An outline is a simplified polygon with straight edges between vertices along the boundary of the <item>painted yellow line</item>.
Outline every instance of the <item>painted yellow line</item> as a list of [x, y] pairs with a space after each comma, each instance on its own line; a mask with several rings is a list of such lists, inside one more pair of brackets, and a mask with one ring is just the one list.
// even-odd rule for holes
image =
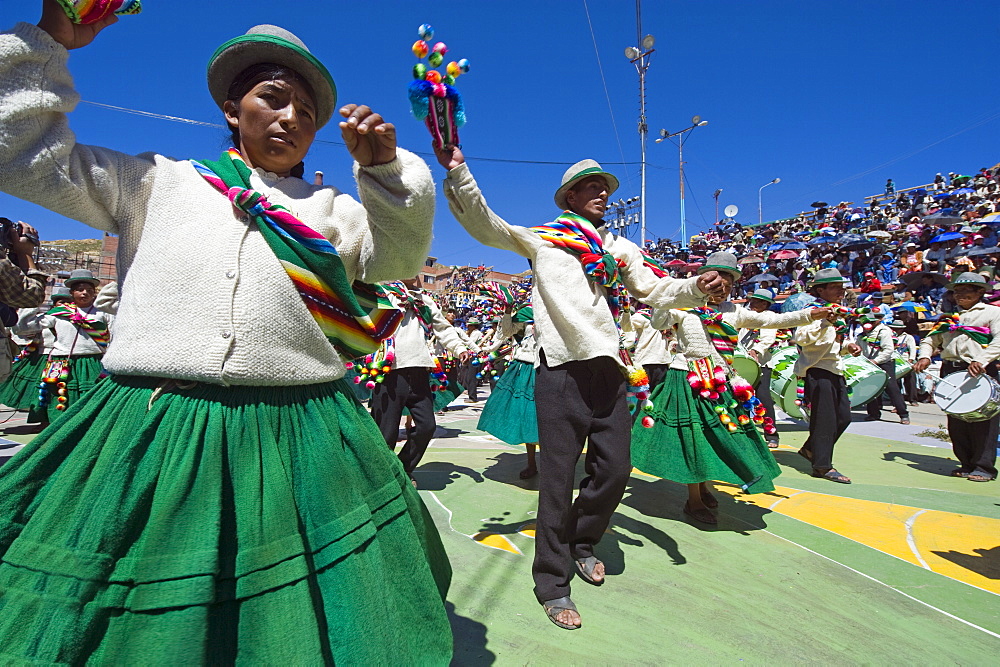
[[[881, 502], [849, 498], [779, 486], [771, 493], [746, 495], [737, 486], [715, 482], [714, 488], [739, 500], [829, 531], [915, 565], [984, 590], [1000, 595], [1000, 568], [992, 554], [1000, 550], [1000, 520]], [[633, 473], [648, 477], [656, 477], [634, 469]]]

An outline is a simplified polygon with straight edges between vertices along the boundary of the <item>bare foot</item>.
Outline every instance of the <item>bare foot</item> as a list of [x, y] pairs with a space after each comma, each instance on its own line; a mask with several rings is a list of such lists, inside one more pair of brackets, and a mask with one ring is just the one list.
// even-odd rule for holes
[[566, 625], [571, 625], [577, 627], [581, 627], [581, 618], [577, 611], [573, 610], [564, 610], [554, 617], [557, 621]]
[[519, 472], [519, 476], [521, 480], [529, 479], [538, 475], [538, 469], [534, 466], [529, 466]]

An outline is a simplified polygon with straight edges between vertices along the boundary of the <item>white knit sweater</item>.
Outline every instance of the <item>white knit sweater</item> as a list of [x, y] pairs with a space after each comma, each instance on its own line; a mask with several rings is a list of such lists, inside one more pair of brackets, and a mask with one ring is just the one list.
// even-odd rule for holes
[[[894, 339], [890, 328], [883, 323], [879, 323], [869, 332], [859, 336], [855, 342], [861, 347], [862, 354], [876, 364], [880, 365], [887, 362], [892, 359], [895, 346]], [[878, 341], [878, 345], [871, 344], [865, 339], [869, 337], [875, 337]]]
[[[669, 367], [676, 369], [687, 370], [689, 360], [694, 361], [708, 357], [712, 357], [713, 365], [727, 369], [731, 368], [715, 348], [699, 316], [695, 313], [673, 309], [663, 310], [654, 310], [652, 325], [658, 329], [665, 329], [672, 326], [676, 328], [677, 348]], [[718, 309], [723, 315], [723, 320], [735, 328], [789, 328], [801, 325], [811, 321], [811, 314], [809, 309], [779, 314], [768, 311], [759, 313], [730, 302], [723, 302]]]
[[[416, 317], [412, 309], [407, 308], [404, 318], [394, 337], [396, 359], [395, 368], [431, 368], [434, 364], [428, 344], [429, 340], [420, 322]], [[430, 309], [432, 316], [430, 323], [436, 342], [456, 355], [469, 350], [458, 334], [457, 329], [450, 324], [431, 297], [422, 292], [410, 293], [418, 298]]]
[[[66, 320], [47, 314], [51, 306], [44, 306], [37, 309], [22, 309], [19, 313], [19, 320], [15, 328], [20, 333], [30, 335], [50, 331], [54, 338], [51, 348], [51, 353], [56, 356], [75, 356], [100, 355], [105, 353], [83, 329]], [[92, 306], [82, 312], [88, 319], [107, 323], [111, 327], [114, 320], [114, 315], [99, 311]]]
[[670, 365], [673, 355], [667, 348], [667, 342], [663, 330], [653, 327], [649, 318], [641, 312], [631, 314], [631, 324], [635, 334], [634, 350], [632, 356], [633, 362], [638, 365]]
[[1000, 358], [1000, 307], [977, 303], [970, 308], [959, 313], [959, 321], [961, 325], [987, 327], [993, 335], [992, 341], [985, 348], [964, 333], [950, 332], [924, 337], [920, 343], [918, 358], [929, 358], [936, 354], [940, 354], [942, 360], [970, 363], [974, 361], [986, 365]]
[[[282, 386], [332, 381], [344, 375], [343, 363], [311, 317], [287, 275], [253, 223], [244, 222], [227, 199], [197, 174], [191, 164], [150, 153], [133, 156], [102, 148], [77, 144], [65, 118], [79, 100], [66, 66], [67, 51], [37, 27], [23, 23], [0, 35], [0, 189], [95, 227], [119, 235], [118, 268], [122, 298], [105, 365], [112, 373], [165, 377], [221, 384]], [[314, 186], [299, 178], [282, 178], [259, 169], [253, 171], [252, 185], [272, 202], [282, 204], [331, 241], [341, 255], [349, 278], [372, 282], [412, 277], [418, 272], [429, 249], [434, 203], [434, 185], [425, 162], [401, 149], [396, 160], [384, 165], [354, 169], [362, 204], [332, 186]], [[197, 158], [217, 159], [213, 150]]]
[[[507, 223], [489, 208], [467, 165], [463, 164], [449, 171], [444, 188], [452, 213], [472, 236], [486, 245], [512, 251], [532, 260], [534, 276], [532, 298], [536, 337], [550, 367], [571, 361], [607, 357], [619, 360], [619, 333], [607, 303], [604, 289], [589, 280], [576, 256], [547, 242], [528, 228]], [[644, 265], [640, 249], [634, 243], [610, 233], [604, 226], [598, 230], [605, 250], [623, 263], [621, 278], [632, 296], [651, 306], [661, 308], [698, 306], [705, 304], [706, 296], [697, 288], [697, 278], [682, 280], [659, 278]]]

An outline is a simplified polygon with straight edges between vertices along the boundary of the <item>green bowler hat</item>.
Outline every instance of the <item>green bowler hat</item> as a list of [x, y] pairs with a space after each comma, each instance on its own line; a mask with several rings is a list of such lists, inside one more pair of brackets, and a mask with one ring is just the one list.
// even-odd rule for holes
[[709, 255], [705, 264], [696, 271], [699, 275], [712, 270], [729, 273], [738, 279], [742, 276], [742, 272], [739, 267], [737, 257], [732, 253], [719, 251]]

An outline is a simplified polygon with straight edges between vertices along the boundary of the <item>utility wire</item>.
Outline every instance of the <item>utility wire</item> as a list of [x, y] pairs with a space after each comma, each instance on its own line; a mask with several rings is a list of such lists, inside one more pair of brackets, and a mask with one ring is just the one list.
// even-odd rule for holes
[[[608, 89], [594, 30], [589, 11], [587, 0], [583, 0], [584, 7], [597, 62], [608, 106], [617, 144], [621, 155], [622, 165], [639, 164], [635, 162], [627, 163], [624, 153], [619, 133], [617, 127], [615, 115], [613, 106]], [[626, 168], [625, 175], [630, 188], [632, 188], [631, 178]]]
[[[223, 129], [227, 129], [225, 125], [139, 110], [113, 105], [85, 100], [80, 100], [84, 103], [97, 107], [121, 112], [148, 118], [164, 120], [185, 124]], [[570, 166], [576, 163], [564, 161], [527, 160], [469, 156], [465, 159], [486, 162], [520, 164], [551, 165]], [[639, 161], [626, 162], [623, 155], [623, 161], [602, 161], [603, 164], [620, 166], [639, 165]], [[345, 146], [344, 142], [331, 140], [315, 139], [313, 143], [340, 146]], [[435, 154], [430, 152], [410, 151], [420, 156], [434, 158]], [[647, 162], [648, 166], [656, 166]]]

